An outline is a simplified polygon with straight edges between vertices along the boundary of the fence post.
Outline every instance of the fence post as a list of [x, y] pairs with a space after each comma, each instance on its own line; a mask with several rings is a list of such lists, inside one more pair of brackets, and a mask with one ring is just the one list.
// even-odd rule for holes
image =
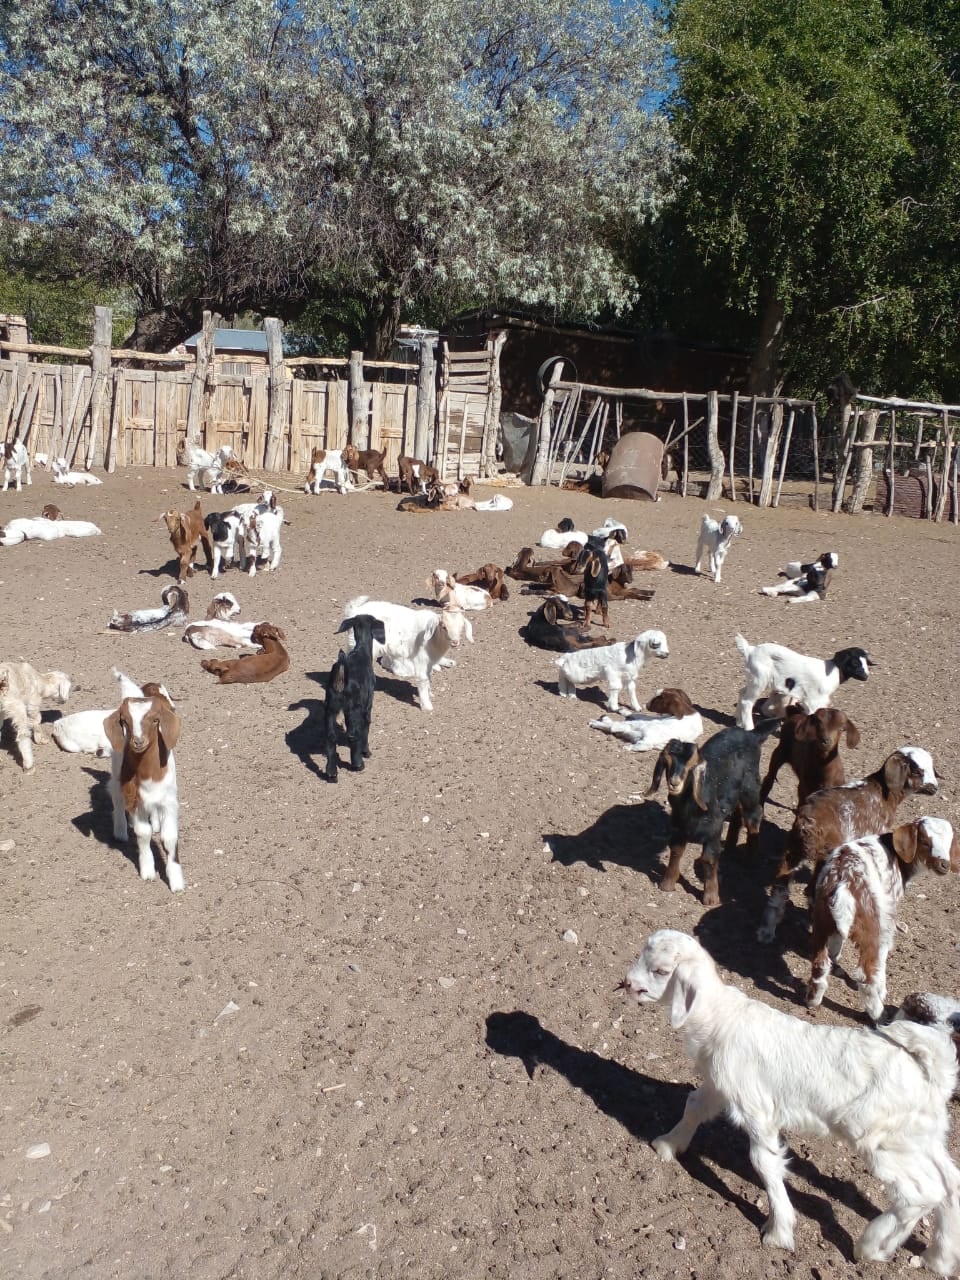
[[289, 419], [289, 376], [283, 361], [282, 338], [282, 324], [277, 318], [264, 318], [264, 328], [267, 339], [269, 375], [269, 398], [268, 425], [264, 451], [264, 469], [271, 472], [283, 470], [281, 452], [284, 439], [284, 430]]
[[215, 332], [221, 316], [204, 310], [203, 317], [202, 330], [198, 340], [194, 372], [189, 394], [186, 424], [186, 441], [197, 445], [201, 445], [201, 428], [205, 426], [205, 410], [207, 382], [215, 350]]
[[707, 402], [707, 443], [711, 472], [711, 476], [705, 497], [707, 501], [715, 501], [721, 497], [725, 462], [718, 440], [719, 403], [718, 392], [714, 390], [708, 393]]
[[[413, 456], [424, 461], [430, 461], [429, 451], [435, 423], [437, 407], [435, 341], [425, 335], [419, 342], [419, 366], [416, 402], [414, 438], [412, 448]], [[411, 450], [409, 441], [405, 443], [406, 450]]]
[[556, 385], [561, 379], [564, 361], [559, 358], [553, 366], [549, 383], [545, 390], [539, 418], [537, 451], [530, 486], [544, 485], [548, 483], [549, 477], [551, 433], [554, 401], [556, 397]]
[[91, 363], [93, 386], [91, 401], [90, 436], [86, 453], [85, 464], [88, 471], [92, 465], [96, 448], [100, 420], [111, 379], [112, 311], [109, 307], [96, 306], [95, 311], [93, 342], [91, 350]]
[[348, 443], [356, 445], [360, 449], [366, 448], [368, 444], [365, 428], [368, 420], [368, 397], [364, 383], [363, 362], [363, 351], [351, 351], [349, 359], [348, 374], [350, 394], [350, 408], [348, 438]]
[[[855, 476], [851, 494], [847, 507], [849, 514], [861, 513], [873, 476], [874, 452], [872, 448], [860, 448], [856, 460]], [[879, 410], [869, 410], [862, 415], [861, 444], [875, 440], [879, 419]]]
[[507, 331], [499, 330], [487, 344], [491, 354], [490, 380], [485, 410], [480, 468], [480, 477], [486, 477], [496, 474], [496, 448], [499, 429], [499, 421], [502, 398], [502, 388], [500, 374], [500, 354], [507, 339]]

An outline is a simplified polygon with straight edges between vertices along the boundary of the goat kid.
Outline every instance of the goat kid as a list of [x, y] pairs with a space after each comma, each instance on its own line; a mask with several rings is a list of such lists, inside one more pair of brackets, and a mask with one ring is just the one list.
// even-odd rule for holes
[[241, 648], [250, 646], [253, 631], [259, 624], [255, 622], [236, 622], [232, 620], [241, 610], [236, 598], [230, 592], [223, 592], [216, 595], [208, 607], [206, 620], [190, 624], [186, 627], [182, 639], [195, 648], [205, 650], [221, 647]]
[[193, 576], [194, 570], [193, 562], [198, 544], [203, 543], [207, 567], [211, 567], [213, 562], [210, 536], [204, 524], [200, 500], [197, 501], [193, 509], [185, 513], [171, 509], [162, 514], [160, 518], [166, 524], [172, 545], [179, 559], [178, 582], [182, 584], [188, 576]]
[[698, 540], [695, 564], [695, 572], [702, 573], [701, 565], [705, 555], [707, 557], [708, 571], [715, 583], [721, 583], [722, 567], [729, 552], [732, 541], [742, 533], [742, 524], [735, 515], [725, 516], [718, 522], [705, 513], [702, 519]]
[[313, 448], [311, 455], [311, 459], [304, 487], [304, 492], [316, 495], [320, 493], [324, 477], [328, 474], [333, 474], [335, 486], [338, 493], [345, 494], [352, 486], [343, 450]]
[[282, 553], [280, 534], [284, 519], [284, 509], [278, 505], [274, 510], [254, 511], [242, 519], [239, 530], [238, 543], [241, 569], [254, 577], [258, 559], [266, 561], [265, 571], [269, 572], [278, 569]]
[[455, 576], [442, 569], [436, 569], [427, 581], [427, 585], [431, 587], [435, 598], [442, 604], [470, 611], [482, 611], [493, 607], [493, 599], [490, 592], [480, 587], [463, 584]]
[[780, 584], [759, 589], [759, 593], [769, 597], [787, 596], [789, 603], [794, 604], [824, 600], [834, 571], [818, 564], [809, 566], [803, 573]]
[[[51, 727], [51, 736], [58, 747], [66, 753], [87, 753], [102, 757], [111, 757], [112, 749], [104, 729], [105, 720], [114, 713], [112, 708], [76, 712], [59, 718]], [[120, 699], [150, 697], [158, 694], [170, 698], [162, 685], [149, 683], [141, 687], [115, 667], [112, 674], [118, 683]]]
[[135, 610], [125, 613], [114, 610], [108, 625], [108, 629], [125, 632], [142, 632], [153, 631], [175, 626], [182, 626], [187, 622], [189, 613], [189, 601], [187, 591], [178, 584], [171, 584], [164, 589], [161, 595], [163, 607]]
[[782, 645], [767, 643], [752, 645], [739, 633], [735, 638], [736, 645], [744, 659], [746, 682], [738, 696], [738, 723], [742, 728], [753, 728], [753, 703], [769, 694], [790, 694], [790, 699], [809, 713], [827, 706], [840, 684], [851, 679], [866, 681], [874, 662], [864, 649], [856, 647], [841, 649], [831, 659], [825, 660], [801, 654]]
[[548, 650], [558, 651], [566, 653], [588, 648], [608, 647], [612, 642], [609, 636], [591, 636], [582, 630], [582, 621], [574, 625], [562, 625], [573, 623], [581, 614], [564, 594], [550, 596], [530, 617], [525, 627], [520, 631], [527, 644]]
[[439, 486], [440, 480], [439, 471], [434, 467], [419, 459], [402, 454], [398, 459], [398, 493], [402, 494], [405, 486], [411, 495], [418, 493], [423, 495], [427, 494], [431, 486]]
[[262, 621], [254, 627], [251, 634], [251, 643], [259, 647], [261, 651], [254, 654], [248, 654], [236, 659], [204, 659], [200, 668], [218, 676], [220, 685], [236, 684], [267, 683], [288, 670], [290, 663], [289, 656], [284, 644], [286, 637], [282, 629]]
[[187, 466], [187, 485], [190, 491], [195, 491], [197, 477], [201, 475], [201, 485], [208, 480], [212, 492], [222, 492], [227, 463], [233, 460], [233, 447], [228, 444], [222, 445], [215, 452], [211, 452], [183, 438], [179, 443], [177, 451], [177, 464]]
[[788, 762], [798, 780], [798, 804], [802, 804], [809, 795], [826, 787], [841, 786], [845, 781], [844, 766], [839, 754], [840, 740], [845, 737], [847, 748], [854, 749], [860, 744], [860, 733], [856, 725], [840, 710], [830, 707], [822, 708], [808, 715], [795, 705], [786, 708], [778, 742], [771, 757], [767, 773], [761, 788], [761, 802], [765, 804], [781, 767]]
[[943, 819], [924, 817], [881, 835], [870, 836], [841, 845], [826, 857], [816, 883], [812, 914], [812, 969], [805, 999], [809, 1007], [819, 1007], [827, 988], [829, 976], [847, 938], [853, 941], [860, 956], [860, 972], [853, 975], [859, 982], [865, 1012], [876, 1023], [883, 1013], [886, 996], [886, 961], [895, 939], [897, 914], [906, 887], [914, 876], [928, 869], [941, 876], [960, 869], [960, 848], [950, 823]]
[[682, 689], [667, 688], [659, 691], [647, 704], [645, 713], [634, 713], [617, 722], [608, 716], [589, 721], [590, 727], [623, 740], [626, 750], [635, 752], [664, 749], [670, 741], [693, 742], [703, 733], [702, 717]]
[[946, 1107], [957, 1082], [957, 1062], [952, 1043], [938, 1030], [900, 1021], [880, 1030], [810, 1024], [768, 1006], [723, 983], [711, 957], [695, 939], [674, 930], [652, 933], [621, 985], [640, 1004], [659, 1002], [666, 1008], [673, 1028], [681, 1031], [688, 1054], [703, 1083], [689, 1094], [681, 1122], [651, 1144], [662, 1161], [670, 1162], [685, 1151], [700, 1125], [724, 1113], [750, 1136], [750, 1158], [768, 1196], [770, 1212], [761, 1232], [764, 1246], [793, 1250], [796, 1218], [784, 1181], [786, 1162], [780, 1131], [840, 1138], [863, 1157], [872, 1174], [883, 1183], [891, 1206], [868, 1224], [853, 1247], [857, 1262], [889, 1262], [923, 1215], [932, 1214], [933, 1238], [922, 1260], [936, 1275], [953, 1276], [960, 1268], [960, 1174], [948, 1153], [949, 1117]]
[[0, 532], [0, 545], [5, 546], [17, 545], [27, 540], [52, 541], [67, 537], [77, 537], [100, 536], [101, 530], [93, 522], [75, 520], [53, 519], [42, 515], [38, 517], [20, 517], [9, 521]]
[[353, 445], [349, 444], [342, 449], [343, 464], [348, 470], [356, 475], [358, 483], [360, 470], [365, 471], [369, 484], [379, 478], [383, 483], [385, 490], [389, 491], [391, 484], [384, 465], [386, 455], [383, 451], [373, 449], [359, 450]]
[[63, 460], [56, 460], [51, 465], [54, 483], [68, 487], [85, 486], [97, 486], [103, 483], [100, 478], [87, 471], [72, 471]]
[[203, 520], [212, 545], [212, 559], [211, 578], [215, 579], [219, 576], [221, 563], [226, 567], [230, 567], [238, 548], [243, 519], [236, 511], [219, 513], [211, 512]]
[[113, 833], [116, 840], [124, 844], [128, 837], [128, 819], [137, 843], [139, 873], [142, 880], [154, 880], [157, 875], [151, 841], [155, 837], [164, 860], [167, 882], [171, 891], [180, 892], [186, 887], [179, 856], [179, 807], [174, 749], [180, 737], [182, 721], [168, 696], [159, 693], [149, 697], [125, 698], [118, 709], [104, 721], [104, 731], [112, 749], [112, 772], [110, 788], [113, 805]]
[[17, 492], [22, 491], [22, 477], [25, 470], [28, 487], [32, 484], [32, 474], [29, 453], [22, 441], [18, 439], [0, 444], [0, 466], [3, 472], [3, 480], [2, 491], [7, 491], [11, 480], [14, 480]]
[[539, 546], [547, 549], [562, 550], [568, 548], [570, 543], [577, 543], [581, 547], [586, 544], [588, 536], [585, 532], [577, 530], [573, 520], [568, 516], [559, 521], [555, 528], [545, 530], [539, 540]]
[[504, 569], [492, 563], [487, 563], [473, 572], [454, 575], [458, 583], [462, 585], [481, 587], [489, 593], [492, 599], [504, 601], [509, 598], [509, 590], [504, 578]]
[[378, 618], [365, 614], [358, 614], [344, 620], [337, 632], [353, 631], [353, 647], [346, 653], [341, 649], [328, 679], [324, 707], [324, 737], [326, 752], [326, 774], [329, 781], [336, 782], [338, 777], [338, 719], [342, 715], [351, 758], [351, 767], [356, 771], [364, 770], [364, 759], [370, 756], [369, 735], [375, 683], [373, 668], [373, 643], [386, 644], [386, 634], [383, 622]]
[[[607, 708], [614, 713], [619, 709], [619, 695], [625, 684], [632, 709], [641, 711], [636, 692], [636, 681], [640, 671], [649, 655], [664, 659], [669, 658], [669, 647], [665, 634], [657, 629], [641, 632], [634, 640], [584, 649], [566, 654], [554, 661], [558, 671], [558, 684], [560, 697], [577, 698], [577, 687], [599, 682], [606, 683], [608, 691]], [[584, 628], [587, 624], [586, 605], [584, 611]]]
[[457, 648], [463, 641], [472, 642], [473, 636], [471, 621], [462, 610], [448, 607], [438, 613], [431, 610], [416, 610], [384, 601], [373, 601], [364, 595], [347, 602], [344, 613], [348, 619], [362, 613], [378, 618], [385, 626], [386, 641], [382, 644], [374, 639], [373, 656], [385, 670], [396, 676], [412, 680], [416, 683], [421, 709], [426, 712], [433, 710], [430, 683], [434, 670], [457, 665], [447, 652], [452, 648]]
[[42, 728], [41, 706], [45, 702], [64, 704], [70, 695], [71, 683], [70, 676], [61, 671], [39, 672], [28, 662], [0, 662], [0, 729], [4, 722], [9, 722], [13, 731], [23, 770], [28, 773], [34, 767], [33, 744], [40, 745], [47, 741]]

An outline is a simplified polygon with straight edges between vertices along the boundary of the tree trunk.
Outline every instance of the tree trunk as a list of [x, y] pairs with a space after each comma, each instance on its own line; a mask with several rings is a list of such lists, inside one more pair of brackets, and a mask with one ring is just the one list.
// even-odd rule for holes
[[133, 331], [124, 341], [123, 345], [128, 348], [147, 352], [166, 353], [199, 330], [202, 325], [203, 310], [198, 303], [196, 307], [188, 306], [180, 307], [172, 305], [138, 314], [135, 320]]
[[779, 375], [779, 360], [784, 334], [784, 308], [782, 303], [775, 295], [772, 282], [769, 282], [763, 298], [760, 333], [748, 374], [746, 394], [764, 396], [779, 395], [782, 388], [782, 379]]
[[390, 359], [399, 332], [401, 312], [401, 299], [390, 292], [384, 299], [374, 301], [368, 315], [364, 352], [368, 359], [385, 360]]

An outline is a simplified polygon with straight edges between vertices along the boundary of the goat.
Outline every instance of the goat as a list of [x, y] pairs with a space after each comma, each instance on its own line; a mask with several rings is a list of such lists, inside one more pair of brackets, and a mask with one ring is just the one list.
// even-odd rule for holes
[[[405, 486], [412, 496], [415, 492], [426, 495], [431, 484], [439, 484], [440, 479], [438, 470], [434, 467], [419, 459], [402, 454], [398, 459], [398, 493], [402, 494]], [[416, 480], [416, 490], [413, 484]]]
[[622, 560], [618, 566], [610, 571], [607, 587], [608, 596], [617, 599], [628, 600], [651, 601], [655, 595], [655, 589], [638, 588], [631, 585], [633, 581], [633, 569]]
[[[583, 572], [583, 582], [581, 591], [584, 601], [584, 628], [589, 626], [593, 609], [597, 608], [600, 612], [600, 626], [609, 627], [608, 593], [609, 577], [609, 563], [604, 550], [597, 545], [591, 537], [583, 548], [576, 564], [576, 569]], [[639, 710], [639, 705], [634, 705], [634, 710]], [[615, 706], [610, 709], [616, 710]]]
[[304, 492], [316, 495], [320, 493], [324, 476], [329, 473], [333, 473], [337, 492], [344, 495], [351, 486], [349, 472], [343, 456], [343, 450], [313, 448], [304, 488]]
[[193, 561], [198, 543], [202, 543], [208, 568], [212, 567], [213, 560], [210, 536], [204, 524], [200, 500], [197, 501], [193, 509], [185, 513], [171, 509], [162, 514], [160, 518], [166, 524], [172, 545], [179, 559], [178, 582], [183, 583], [185, 579], [194, 573]]
[[[905, 1020], [923, 1025], [936, 1027], [950, 1037], [954, 1045], [958, 1060], [960, 1063], [960, 1001], [953, 997], [934, 994], [914, 992], [906, 996], [893, 1016], [893, 1021]], [[953, 1095], [957, 1097], [957, 1089]]]
[[33, 744], [42, 745], [46, 740], [42, 730], [41, 704], [47, 700], [61, 705], [66, 702], [71, 692], [70, 676], [61, 671], [39, 672], [27, 662], [0, 662], [0, 729], [4, 722], [9, 722], [13, 731], [23, 770], [28, 773], [34, 767]]
[[375, 683], [373, 668], [373, 643], [386, 644], [385, 624], [378, 618], [365, 614], [358, 614], [344, 620], [337, 633], [353, 630], [354, 646], [346, 653], [341, 648], [327, 683], [324, 707], [324, 737], [326, 752], [326, 775], [329, 781], [336, 782], [338, 777], [338, 718], [342, 714], [351, 758], [351, 767], [356, 771], [363, 771], [365, 758], [370, 756], [369, 734]]
[[41, 517], [48, 520], [57, 521], [64, 519], [62, 512], [55, 504], [45, 504], [41, 511]]
[[435, 597], [441, 604], [471, 611], [482, 611], [493, 607], [493, 599], [490, 592], [480, 587], [461, 583], [455, 576], [442, 569], [436, 569], [427, 581], [427, 585], [431, 586]]
[[218, 647], [242, 648], [250, 646], [252, 633], [258, 622], [236, 622], [231, 620], [240, 612], [240, 605], [230, 592], [223, 592], [216, 595], [207, 610], [206, 620], [188, 624], [184, 631], [182, 639], [198, 649], [212, 649]]
[[888, 756], [881, 767], [862, 781], [826, 788], [813, 793], [798, 807], [794, 823], [788, 835], [757, 938], [762, 942], [771, 942], [785, 911], [793, 875], [804, 861], [812, 863], [816, 871], [830, 850], [849, 841], [890, 829], [896, 810], [907, 794], [936, 794], [938, 782], [931, 756], [926, 750], [916, 747], [901, 747]]
[[694, 742], [703, 732], [702, 717], [681, 689], [667, 688], [659, 691], [647, 704], [646, 713], [634, 713], [617, 722], [607, 715], [590, 721], [589, 726], [625, 741], [625, 749], [631, 751], [661, 750], [672, 740]]
[[221, 513], [211, 512], [205, 517], [204, 522], [212, 544], [212, 558], [211, 579], [219, 577], [221, 561], [226, 568], [232, 565], [238, 546], [243, 517], [235, 511]]
[[103, 483], [100, 478], [87, 471], [80, 472], [71, 470], [64, 461], [58, 460], [53, 462], [51, 467], [54, 483], [68, 487], [83, 486], [98, 486]]
[[685, 1151], [700, 1125], [724, 1113], [750, 1136], [750, 1159], [768, 1195], [770, 1212], [761, 1232], [764, 1246], [794, 1249], [795, 1214], [784, 1186], [785, 1159], [781, 1130], [842, 1139], [865, 1159], [871, 1173], [884, 1184], [891, 1208], [870, 1221], [853, 1247], [858, 1262], [889, 1262], [923, 1215], [933, 1214], [933, 1239], [922, 1260], [935, 1274], [955, 1275], [960, 1267], [960, 1173], [948, 1155], [948, 1102], [957, 1082], [957, 1061], [951, 1042], [938, 1030], [900, 1021], [880, 1030], [811, 1024], [775, 1009], [722, 982], [713, 959], [695, 939], [674, 930], [660, 930], [646, 939], [641, 954], [621, 984], [639, 1004], [660, 1002], [668, 1012], [672, 1028], [681, 1030], [689, 1056], [703, 1083], [689, 1094], [680, 1123], [651, 1144], [661, 1160], [669, 1162]]
[[[62, 716], [52, 724], [51, 736], [58, 747], [68, 753], [87, 753], [102, 757], [111, 757], [112, 748], [104, 730], [104, 721], [112, 714], [113, 708], [81, 711]], [[141, 687], [124, 674], [115, 668], [112, 674], [119, 684], [120, 700], [130, 697], [135, 698], [157, 694], [168, 696], [163, 686], [151, 683]]]
[[774, 693], [789, 693], [792, 700], [809, 713], [829, 705], [831, 698], [841, 683], [851, 679], [866, 681], [874, 662], [864, 648], [852, 647], [837, 651], [831, 659], [825, 660], [800, 654], [784, 646], [770, 643], [751, 645], [738, 633], [734, 642], [745, 660], [746, 682], [738, 697], [738, 724], [747, 730], [753, 726], [752, 707], [757, 700]]
[[568, 548], [571, 543], [577, 543], [581, 547], [586, 544], [588, 536], [585, 532], [577, 530], [573, 520], [568, 516], [559, 521], [555, 528], [545, 530], [539, 540], [539, 546], [547, 549], [560, 550]]
[[362, 613], [379, 619], [385, 625], [386, 641], [382, 644], [374, 640], [373, 656], [392, 675], [413, 680], [416, 684], [421, 708], [425, 712], [433, 710], [430, 683], [432, 673], [439, 668], [455, 665], [455, 661], [447, 656], [449, 649], [459, 647], [463, 640], [473, 641], [472, 627], [468, 618], [461, 610], [449, 607], [438, 613], [428, 610], [416, 610], [384, 601], [373, 601], [364, 595], [347, 602], [344, 612], [347, 619]]
[[802, 574], [777, 585], [759, 588], [759, 594], [771, 597], [787, 596], [790, 604], [821, 601], [825, 598], [832, 576], [833, 570], [819, 565], [811, 565]]
[[189, 613], [189, 600], [186, 590], [178, 584], [171, 584], [164, 589], [161, 595], [163, 607], [134, 610], [124, 614], [115, 609], [108, 624], [108, 629], [125, 632], [148, 632], [183, 625], [187, 622]]
[[462, 585], [470, 585], [480, 587], [488, 591], [493, 600], [506, 601], [509, 597], [509, 590], [507, 585], [504, 581], [504, 570], [493, 563], [488, 563], [473, 572], [454, 575], [458, 583]]
[[78, 537], [99, 536], [102, 530], [90, 521], [70, 520], [53, 520], [45, 516], [15, 518], [7, 523], [0, 532], [0, 545], [5, 546], [17, 545], [26, 540], [52, 541], [68, 537]]
[[358, 450], [353, 444], [349, 444], [342, 449], [343, 464], [351, 472], [355, 473], [359, 483], [359, 473], [361, 469], [365, 471], [371, 483], [379, 477], [382, 481], [385, 489], [389, 491], [391, 484], [384, 465], [386, 455], [383, 451], [374, 449]]
[[669, 741], [658, 757], [648, 795], [654, 794], [666, 779], [670, 812], [669, 863], [658, 888], [672, 893], [678, 881], [682, 856], [688, 843], [701, 843], [704, 872], [704, 907], [716, 906], [720, 902], [717, 866], [721, 850], [721, 834], [725, 822], [729, 822], [725, 851], [730, 854], [736, 847], [741, 825], [747, 825], [747, 853], [756, 853], [762, 816], [759, 769], [763, 739], [776, 727], [772, 720], [751, 731], [734, 728], [723, 729], [699, 748], [693, 742]]
[[[559, 568], [569, 572], [573, 567], [582, 550], [580, 544], [572, 543], [565, 548], [562, 559], [550, 561], [536, 561], [533, 548], [524, 547], [519, 551], [513, 564], [505, 570], [505, 575], [517, 580], [550, 585], [553, 570]], [[577, 587], [582, 580], [582, 575], [577, 575]]]
[[657, 551], [639, 551], [630, 556], [624, 557], [624, 564], [632, 569], [644, 571], [664, 571], [670, 566], [670, 561]]
[[151, 696], [126, 697], [117, 710], [104, 721], [104, 732], [112, 749], [112, 770], [110, 789], [113, 806], [113, 836], [121, 844], [128, 839], [128, 818], [137, 843], [139, 874], [142, 880], [154, 880], [157, 874], [150, 840], [155, 836], [164, 860], [167, 882], [171, 891], [180, 892], [186, 887], [178, 852], [179, 830], [179, 809], [176, 769], [173, 752], [180, 736], [182, 721], [168, 695], [162, 691]]
[[810, 1008], [821, 1005], [833, 963], [837, 962], [845, 940], [852, 940], [859, 954], [861, 972], [858, 977], [865, 1011], [875, 1023], [882, 1017], [886, 995], [886, 960], [895, 938], [897, 913], [906, 886], [914, 876], [927, 868], [942, 876], [960, 869], [960, 848], [950, 823], [943, 819], [924, 817], [883, 834], [868, 836], [838, 846], [826, 857], [816, 882], [812, 913], [811, 951], [813, 960], [805, 1001]]
[[[577, 698], [576, 688], [599, 681], [606, 683], [608, 690], [607, 708], [614, 713], [619, 709], [619, 693], [625, 685], [632, 708], [637, 712], [641, 710], [636, 693], [636, 679], [647, 657], [654, 656], [665, 660], [670, 655], [666, 635], [660, 630], [646, 630], [629, 642], [621, 642], [583, 649], [557, 658], [559, 692], [561, 697]], [[584, 627], [586, 627], [586, 605], [584, 611]]]
[[254, 627], [251, 634], [251, 643], [260, 647], [261, 652], [244, 655], [235, 659], [204, 659], [200, 668], [218, 676], [218, 684], [248, 684], [269, 682], [289, 669], [290, 662], [288, 653], [284, 645], [286, 638], [282, 629], [266, 622], [261, 622]]
[[280, 531], [284, 521], [284, 509], [278, 505], [275, 509], [259, 512], [255, 510], [244, 517], [239, 525], [238, 544], [241, 569], [254, 577], [258, 559], [266, 560], [265, 571], [269, 572], [277, 569], [281, 560], [282, 550], [280, 539]]
[[830, 571], [836, 569], [839, 565], [839, 554], [835, 551], [829, 551], [821, 554], [814, 562], [788, 562], [784, 569], [780, 571], [779, 576], [789, 579], [799, 578], [815, 569]]
[[215, 452], [211, 452], [184, 438], [179, 442], [177, 450], [177, 464], [187, 466], [187, 486], [192, 492], [196, 489], [195, 480], [199, 474], [203, 486], [204, 480], [208, 481], [212, 492], [223, 492], [223, 474], [228, 464], [234, 461], [232, 445], [227, 444], [220, 446]]
[[708, 572], [713, 578], [714, 583], [721, 583], [722, 566], [729, 552], [733, 539], [742, 533], [741, 521], [735, 515], [725, 516], [719, 523], [706, 514], [702, 518], [697, 547], [695, 570], [698, 574], [702, 572], [702, 560], [706, 554], [708, 566]]
[[22, 491], [22, 477], [25, 470], [28, 486], [32, 485], [32, 474], [29, 453], [21, 440], [16, 439], [0, 444], [0, 465], [3, 471], [3, 480], [2, 491], [7, 491], [11, 480], [15, 481], [16, 491]]
[[582, 624], [563, 626], [561, 620], [571, 623], [579, 614], [563, 594], [550, 596], [530, 617], [521, 633], [527, 644], [544, 649], [563, 652], [571, 652], [587, 648], [608, 647], [612, 641], [607, 636], [591, 636], [582, 630]]
[[809, 795], [826, 787], [841, 786], [845, 781], [844, 767], [839, 754], [840, 739], [845, 736], [848, 749], [855, 749], [860, 744], [860, 733], [856, 725], [843, 712], [831, 707], [822, 708], [808, 715], [795, 705], [787, 708], [781, 727], [780, 737], [771, 757], [767, 773], [761, 788], [761, 804], [765, 802], [784, 763], [789, 763], [798, 780], [798, 804], [802, 804]]

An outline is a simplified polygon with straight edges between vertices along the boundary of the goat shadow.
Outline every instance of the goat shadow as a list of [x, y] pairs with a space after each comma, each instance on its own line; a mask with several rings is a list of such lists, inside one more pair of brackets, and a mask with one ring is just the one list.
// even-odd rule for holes
[[644, 872], [653, 883], [658, 882], [662, 868], [659, 857], [667, 846], [670, 826], [669, 817], [662, 805], [654, 801], [646, 801], [639, 805], [617, 804], [605, 811], [588, 827], [578, 834], [544, 833], [542, 837], [550, 848], [554, 862], [568, 867], [579, 861], [597, 871], [606, 871], [605, 863], [611, 863]]
[[[612, 714], [607, 707], [607, 694], [598, 686], [589, 686], [579, 689], [575, 700], [601, 707], [605, 713]], [[558, 680], [537, 679], [535, 683], [542, 689], [558, 697]], [[557, 658], [562, 656], [559, 652], [543, 650], [546, 652], [553, 652]], [[623, 703], [625, 709], [631, 710], [628, 703]]]
[[[660, 1081], [590, 1051], [580, 1049], [543, 1027], [536, 1017], [523, 1011], [490, 1013], [486, 1020], [486, 1043], [492, 1051], [505, 1058], [518, 1058], [534, 1085], [538, 1066], [548, 1067], [560, 1075], [636, 1139], [647, 1144], [677, 1124], [691, 1088], [687, 1086]], [[729, 1187], [716, 1171], [724, 1168], [752, 1188], [757, 1186], [745, 1135], [720, 1118], [699, 1128], [690, 1149], [678, 1159], [686, 1172], [725, 1201], [736, 1206], [759, 1231], [764, 1220], [752, 1189], [745, 1195]], [[805, 1157], [792, 1153], [790, 1199], [802, 1215], [817, 1221], [825, 1238], [852, 1261], [852, 1240], [836, 1219], [833, 1205], [839, 1202], [870, 1219], [878, 1210], [849, 1182], [822, 1173]], [[794, 1183], [798, 1174], [816, 1191], [800, 1191]], [[709, 1157], [699, 1154], [703, 1146], [709, 1151]], [[720, 1140], [715, 1139], [722, 1127], [725, 1131]]]
[[[142, 568], [138, 570], [138, 574], [157, 578], [169, 576], [178, 579], [180, 568], [180, 563], [179, 558], [174, 558], [157, 568]], [[196, 578], [196, 570], [194, 576]], [[189, 582], [188, 578], [185, 582]]]
[[671, 572], [683, 576], [694, 577], [698, 577], [702, 576], [695, 567], [674, 562], [671, 562], [669, 567]]
[[[285, 733], [285, 741], [292, 754], [296, 756], [308, 771], [322, 779], [326, 779], [324, 737], [323, 733], [324, 703], [320, 700], [312, 698], [305, 698], [288, 705], [288, 711], [306, 710], [307, 714], [302, 722]], [[324, 758], [324, 768], [319, 767], [313, 757], [319, 754]], [[307, 673], [308, 678], [320, 680], [320, 673]], [[328, 672], [321, 677], [325, 688]]]
[[93, 779], [90, 792], [90, 810], [71, 819], [75, 828], [88, 839], [92, 838], [119, 851], [139, 873], [139, 863], [135, 840], [131, 837], [125, 843], [115, 840], [113, 834], [113, 807], [109, 789], [111, 772], [86, 766], [81, 770]]

